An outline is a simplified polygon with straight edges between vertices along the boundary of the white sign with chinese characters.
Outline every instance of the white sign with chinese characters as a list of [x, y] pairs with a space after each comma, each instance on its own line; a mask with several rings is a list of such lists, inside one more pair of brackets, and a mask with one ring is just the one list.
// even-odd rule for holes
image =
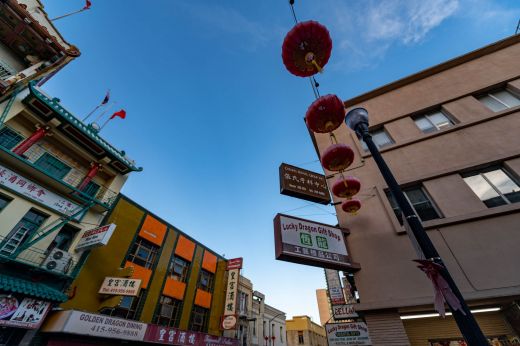
[[88, 230], [84, 232], [79, 241], [75, 249], [77, 251], [84, 250], [105, 245], [107, 245], [116, 227], [116, 224], [109, 224], [97, 228]]
[[317, 259], [323, 262], [329, 262], [338, 263], [348, 261], [348, 255], [342, 231], [338, 228], [286, 216], [280, 214], [281, 239], [283, 246], [283, 252], [287, 252], [304, 258]]
[[0, 185], [4, 186], [9, 189], [17, 193], [42, 204], [65, 215], [70, 215], [74, 212], [79, 210], [79, 205], [72, 202], [48, 190], [26, 178], [0, 165]]
[[228, 281], [227, 286], [225, 303], [224, 312], [224, 316], [235, 315], [236, 311], [236, 305], [238, 289], [239, 271], [241, 269], [233, 269], [228, 271]]
[[326, 324], [326, 329], [328, 341], [328, 346], [342, 346], [353, 345], [359, 346], [372, 345], [368, 330], [366, 323], [362, 322], [355, 322], [353, 323], [340, 323]]
[[332, 305], [337, 305], [346, 304], [345, 300], [339, 274], [339, 271], [331, 269], [325, 269], [325, 273], [327, 286], [330, 300]]
[[115, 295], [132, 296], [137, 296], [141, 285], [141, 279], [134, 279], [115, 277], [105, 277], [101, 287], [98, 293], [103, 294]]

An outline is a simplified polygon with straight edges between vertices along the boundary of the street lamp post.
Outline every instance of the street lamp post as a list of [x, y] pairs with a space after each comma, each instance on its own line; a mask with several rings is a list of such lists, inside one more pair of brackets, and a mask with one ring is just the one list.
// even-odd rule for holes
[[363, 108], [356, 108], [349, 111], [345, 118], [345, 122], [349, 128], [355, 131], [357, 135], [363, 139], [376, 163], [383, 177], [410, 227], [412, 233], [425, 258], [441, 266], [440, 273], [448, 284], [451, 290], [460, 302], [461, 308], [459, 309], [455, 308], [448, 303], [450, 309], [463, 336], [470, 345], [482, 346], [489, 345], [487, 341], [458, 288], [453, 280], [436, 249], [422, 226], [421, 222], [410, 204], [404, 195], [401, 189], [372, 139], [368, 129], [368, 112]]

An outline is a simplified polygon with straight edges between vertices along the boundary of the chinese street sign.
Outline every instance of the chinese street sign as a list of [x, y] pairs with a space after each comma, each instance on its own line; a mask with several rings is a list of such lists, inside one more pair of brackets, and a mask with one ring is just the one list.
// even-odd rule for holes
[[353, 323], [338, 323], [326, 324], [326, 328], [328, 343], [329, 346], [343, 346], [347, 345], [351, 346], [359, 346], [372, 345], [368, 331], [367, 323], [361, 322], [357, 322]]
[[341, 305], [346, 303], [344, 297], [343, 290], [340, 279], [339, 271], [331, 269], [325, 269], [325, 273], [327, 286], [330, 300], [332, 305]]
[[141, 284], [141, 279], [135, 279], [115, 277], [105, 277], [101, 287], [100, 288], [98, 293], [103, 294], [113, 295], [134, 296], [138, 295]]
[[345, 319], [354, 318], [358, 317], [358, 315], [355, 311], [353, 305], [349, 304], [345, 304], [341, 305], [334, 305], [330, 308], [332, 308], [332, 312], [334, 319], [338, 320]]
[[170, 327], [149, 324], [144, 338], [144, 342], [148, 342], [181, 346], [238, 346], [238, 339], [234, 339], [225, 337], [220, 337], [198, 332], [186, 331]]
[[237, 299], [240, 270], [242, 267], [243, 261], [242, 257], [228, 260], [227, 269], [228, 273], [228, 277], [223, 316], [221, 322], [221, 327], [224, 329], [232, 329], [236, 328], [237, 324], [236, 313], [236, 305]]
[[322, 204], [329, 204], [331, 200], [325, 176], [321, 174], [316, 173], [283, 163], [279, 167], [280, 193], [288, 196], [295, 197]]
[[85, 231], [81, 237], [75, 249], [77, 251], [89, 249], [96, 247], [107, 245], [116, 227], [116, 224], [109, 224], [97, 228]]
[[[48, 190], [26, 178], [0, 165], [0, 185], [1, 185], [19, 194], [44, 205], [64, 215], [70, 215], [79, 210], [79, 205], [72, 202]], [[76, 215], [73, 219], [79, 219], [82, 215]]]
[[276, 259], [281, 260], [331, 269], [342, 270], [352, 272], [360, 269], [359, 264], [351, 262], [346, 246], [346, 241], [342, 229], [328, 225], [281, 214], [277, 214], [274, 220], [275, 242], [275, 251]]
[[39, 328], [45, 317], [50, 309], [51, 303], [46, 301], [36, 299], [27, 297], [23, 298], [20, 303], [16, 296], [12, 294], [0, 294], [0, 326], [4, 327], [9, 326], [30, 329], [35, 329]]

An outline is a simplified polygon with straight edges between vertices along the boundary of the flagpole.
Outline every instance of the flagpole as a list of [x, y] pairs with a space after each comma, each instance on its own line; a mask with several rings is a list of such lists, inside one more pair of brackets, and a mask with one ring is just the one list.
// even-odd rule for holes
[[109, 121], [113, 119], [113, 117], [111, 117], [107, 119], [100, 128], [98, 132], [102, 130], [107, 124]]
[[83, 9], [73, 12], [67, 14], [51, 19], [51, 21], [55, 21], [66, 17], [71, 16], [78, 13], [82, 12], [89, 9], [90, 8], [83, 8]]
[[117, 105], [117, 102], [113, 102], [109, 104], [106, 108], [94, 121], [95, 122], [99, 121], [107, 111], [111, 109], [116, 103]]
[[83, 120], [82, 118], [82, 122], [84, 122], [97, 110], [102, 106], [100, 105], [98, 105], [89, 113], [88, 114]]

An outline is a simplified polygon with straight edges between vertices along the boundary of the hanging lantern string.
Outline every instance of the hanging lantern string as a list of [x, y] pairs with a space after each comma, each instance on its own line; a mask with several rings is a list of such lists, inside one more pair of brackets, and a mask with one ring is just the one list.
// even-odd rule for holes
[[[316, 80], [314, 76], [310, 76], [312, 77], [308, 77], [309, 81], [315, 97], [317, 99], [321, 96], [318, 87], [319, 89], [319, 84]], [[299, 22], [296, 15], [294, 7], [294, 4], [295, 0], [289, 0], [289, 3], [291, 11], [295, 24], [295, 26]]]

